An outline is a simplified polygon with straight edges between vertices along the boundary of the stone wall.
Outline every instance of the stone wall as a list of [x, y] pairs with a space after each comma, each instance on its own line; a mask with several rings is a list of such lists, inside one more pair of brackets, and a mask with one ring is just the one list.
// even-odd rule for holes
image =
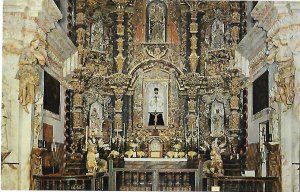
[[[299, 191], [299, 174], [298, 167], [291, 163], [300, 161], [300, 131], [299, 104], [300, 92], [299, 88], [300, 84], [300, 75], [299, 50], [300, 34], [299, 30], [300, 24], [299, 20], [300, 12], [300, 4], [295, 2], [259, 2], [252, 12], [252, 16], [257, 22], [240, 43], [237, 49], [239, 57], [236, 65], [240, 66], [249, 65], [249, 76], [244, 73], [248, 81], [247, 85], [249, 92], [249, 99], [248, 112], [249, 116], [248, 127], [248, 144], [261, 143], [260, 155], [263, 160], [261, 164], [262, 170], [262, 175], [267, 174], [271, 174], [266, 172], [266, 163], [268, 152], [272, 160], [272, 154], [280, 153], [281, 157], [281, 161], [276, 165], [281, 164], [281, 175], [280, 180], [282, 183], [282, 191]], [[252, 83], [264, 70], [269, 70], [269, 107], [254, 115], [252, 112]], [[273, 141], [266, 144], [259, 140], [259, 124], [265, 121], [269, 121]], [[279, 143], [279, 148], [274, 147]], [[244, 57], [247, 61], [243, 60]]]
[[[51, 42], [48, 37], [53, 31], [58, 29], [57, 21], [63, 16], [60, 11], [52, 0], [40, 0], [42, 1], [26, 0], [23, 1], [15, 0], [4, 1], [3, 18], [3, 44], [2, 73], [3, 77], [2, 102], [2, 107], [5, 112], [6, 116], [1, 118], [6, 119], [6, 124], [2, 129], [6, 128], [7, 139], [7, 143], [3, 144], [4, 149], [12, 153], [2, 163], [1, 189], [17, 190], [28, 190], [30, 187], [31, 155], [33, 147], [37, 147], [34, 138], [40, 135], [40, 127], [42, 119], [53, 124], [55, 128], [54, 134], [62, 137], [57, 141], [64, 143], [63, 132], [64, 114], [64, 89], [68, 88], [63, 78], [63, 69], [66, 65], [65, 61], [72, 55], [76, 55], [77, 49], [68, 38], [64, 31], [60, 29], [60, 33], [55, 33], [61, 38], [57, 38], [53, 41], [61, 41], [58, 43]], [[27, 113], [19, 102], [19, 90], [20, 80], [15, 78], [19, 68], [20, 55], [30, 48], [32, 40], [38, 38], [40, 42], [38, 47], [42, 46], [47, 53], [46, 66], [42, 67], [36, 64], [39, 74], [39, 84], [36, 88], [35, 92], [37, 93], [34, 98], [41, 98], [41, 105], [42, 107], [43, 81], [43, 71], [45, 68], [53, 73], [57, 73], [55, 77], [60, 81], [62, 87], [61, 100], [61, 118], [55, 122], [47, 120], [44, 115], [44, 110], [38, 106], [36, 102], [27, 104]], [[73, 66], [76, 66], [77, 61], [73, 59]], [[67, 50], [67, 55], [61, 50]], [[72, 71], [70, 69], [65, 76]], [[4, 163], [14, 163], [9, 165]], [[41, 117], [36, 118], [36, 115]]]

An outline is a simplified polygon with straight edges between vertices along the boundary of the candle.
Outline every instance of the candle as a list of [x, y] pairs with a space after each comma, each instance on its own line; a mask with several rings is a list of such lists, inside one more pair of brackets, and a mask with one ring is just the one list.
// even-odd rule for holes
[[85, 145], [85, 149], [87, 152], [88, 139], [88, 126], [86, 126], [86, 138]]
[[193, 128], [194, 128], [192, 124], [192, 137], [193, 135]]
[[125, 140], [125, 123], [123, 123], [123, 129], [124, 127], [123, 134], [123, 136]]
[[117, 130], [116, 128], [117, 135], [117, 139], [118, 137], [118, 122], [117, 125]]

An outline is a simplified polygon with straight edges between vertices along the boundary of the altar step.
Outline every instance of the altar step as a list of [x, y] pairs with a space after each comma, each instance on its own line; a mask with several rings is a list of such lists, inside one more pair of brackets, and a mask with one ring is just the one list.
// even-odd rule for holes
[[241, 168], [240, 161], [235, 159], [231, 160], [223, 160], [224, 175], [227, 176], [241, 176]]

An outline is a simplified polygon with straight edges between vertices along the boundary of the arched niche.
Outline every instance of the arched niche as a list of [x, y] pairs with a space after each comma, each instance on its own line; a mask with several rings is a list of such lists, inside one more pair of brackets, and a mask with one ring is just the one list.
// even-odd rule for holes
[[161, 43], [166, 42], [167, 37], [167, 7], [165, 3], [161, 0], [153, 0], [147, 4], [146, 13], [146, 38], [147, 42], [157, 43]]
[[211, 109], [211, 136], [214, 137], [220, 137], [224, 136], [225, 130], [225, 113], [224, 104], [221, 102], [216, 100], [212, 102]]
[[104, 37], [105, 39], [104, 32], [104, 27], [103, 22], [101, 18], [102, 17], [98, 17], [96, 21], [91, 25], [91, 49], [94, 51], [104, 51]]
[[102, 106], [99, 102], [95, 102], [91, 104], [89, 112], [89, 135], [90, 137], [93, 131], [95, 135], [95, 136], [100, 137], [104, 136], [103, 135], [102, 131], [103, 115], [102, 110]]
[[[163, 124], [157, 122], [158, 128], [166, 128], [172, 124], [176, 121], [176, 115], [178, 104], [179, 90], [180, 88], [177, 77], [180, 74], [177, 69], [172, 67], [172, 65], [164, 65], [164, 63], [157, 61], [148, 62], [147, 65], [138, 65], [141, 67], [133, 71], [133, 79], [131, 83], [130, 88], [133, 92], [133, 105], [132, 109], [133, 117], [133, 127], [139, 127], [154, 128], [153, 122], [149, 124], [150, 116], [152, 112], [152, 122], [153, 120], [153, 114], [154, 114], [156, 105], [155, 100], [155, 96], [160, 100], [158, 104], [156, 112], [160, 113], [163, 120]], [[157, 96], [155, 93], [156, 88], [158, 89]]]
[[214, 21], [211, 28], [211, 49], [219, 49], [223, 48], [224, 44], [224, 37], [225, 33], [224, 28], [224, 24], [218, 16]]

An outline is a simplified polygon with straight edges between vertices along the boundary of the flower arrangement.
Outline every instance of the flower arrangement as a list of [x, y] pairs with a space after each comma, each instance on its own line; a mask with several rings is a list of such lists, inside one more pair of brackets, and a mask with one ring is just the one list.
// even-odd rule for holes
[[138, 151], [137, 153], [140, 158], [145, 156], [145, 152], [141, 151]]
[[138, 144], [136, 143], [130, 142], [129, 146], [134, 149], [137, 148]]
[[112, 150], [110, 154], [111, 157], [116, 158], [119, 154], [119, 152], [114, 150]]
[[181, 144], [179, 143], [176, 144], [172, 147], [176, 150], [174, 151], [179, 151], [181, 148]]
[[177, 152], [182, 151], [182, 146], [181, 142], [182, 144], [182, 139], [180, 138], [173, 138], [172, 140], [171, 138], [170, 144], [169, 146], [171, 151], [173, 151]]
[[189, 151], [188, 153], [188, 157], [193, 158], [197, 155], [197, 152], [193, 151]]
[[169, 158], [173, 158], [174, 156], [174, 151], [169, 151], [168, 150], [167, 155]]
[[185, 152], [181, 152], [183, 151], [179, 152], [178, 151], [178, 155], [181, 159], [182, 158], [185, 156]]
[[128, 158], [131, 158], [133, 156], [134, 152], [135, 151], [130, 150], [128, 151], [126, 151], [125, 154]]

